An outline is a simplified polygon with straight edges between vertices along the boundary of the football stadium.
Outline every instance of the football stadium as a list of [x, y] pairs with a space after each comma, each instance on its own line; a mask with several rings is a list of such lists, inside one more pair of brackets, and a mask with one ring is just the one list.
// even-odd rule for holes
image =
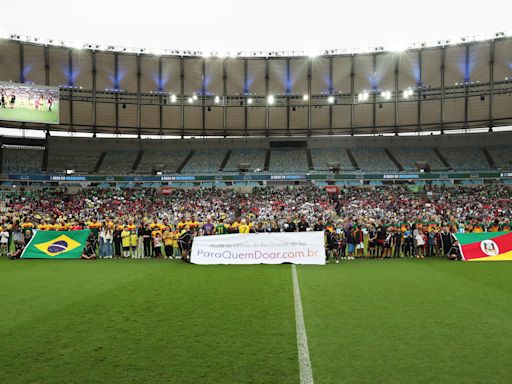
[[[212, 2], [179, 6], [155, 1], [119, 9], [116, 30], [99, 22], [110, 15], [109, 4], [90, 12], [99, 20], [63, 18], [51, 29], [56, 16], [35, 2], [24, 23], [10, 23], [19, 29], [0, 33], [0, 346], [0, 383], [191, 383], [333, 384], [344, 383], [512, 383], [512, 34], [498, 29], [511, 5], [503, 3], [503, 15], [483, 23], [440, 15], [436, 26], [395, 22], [415, 16], [403, 1], [381, 17], [396, 21], [366, 34], [354, 25], [363, 18], [364, 4], [348, 6], [353, 14], [343, 34], [318, 14], [330, 13], [327, 4], [263, 2], [254, 6], [253, 20], [268, 14], [270, 32], [249, 28], [257, 21], [247, 20], [243, 32], [233, 19], [249, 11], [236, 2], [222, 0], [217, 10]], [[150, 8], [157, 19], [175, 10], [176, 27], [144, 19]], [[339, 48], [322, 48], [321, 31], [333, 31], [324, 41], [345, 42]], [[419, 38], [404, 45], [394, 32]], [[223, 24], [216, 36], [207, 32], [213, 22]], [[131, 35], [123, 20], [141, 25]], [[308, 22], [311, 28], [301, 32], [291, 27]], [[218, 44], [208, 49], [194, 49], [212, 40]], [[189, 22], [199, 30], [179, 28]], [[375, 44], [365, 49], [366, 37]]]

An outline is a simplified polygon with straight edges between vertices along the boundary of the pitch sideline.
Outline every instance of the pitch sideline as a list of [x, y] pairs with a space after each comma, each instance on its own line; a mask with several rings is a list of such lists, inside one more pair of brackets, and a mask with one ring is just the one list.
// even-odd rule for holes
[[297, 278], [296, 265], [292, 264], [292, 274], [294, 297], [295, 310], [296, 328], [300, 375], [300, 384], [314, 384], [308, 345], [301, 300], [299, 283]]

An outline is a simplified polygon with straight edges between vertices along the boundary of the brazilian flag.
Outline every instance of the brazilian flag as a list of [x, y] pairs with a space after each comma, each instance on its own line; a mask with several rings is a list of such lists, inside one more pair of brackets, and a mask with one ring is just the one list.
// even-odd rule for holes
[[80, 258], [90, 232], [90, 230], [79, 230], [77, 231], [37, 231], [25, 248], [21, 257], [24, 258], [67, 259]]

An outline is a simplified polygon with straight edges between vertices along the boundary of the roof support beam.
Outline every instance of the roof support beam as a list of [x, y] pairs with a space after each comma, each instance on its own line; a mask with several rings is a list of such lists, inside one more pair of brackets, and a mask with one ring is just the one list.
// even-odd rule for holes
[[399, 96], [399, 55], [396, 55], [395, 59], [394, 80], [394, 92], [395, 96], [394, 105], [394, 121], [395, 135], [398, 135], [399, 115], [399, 102], [398, 104]]
[[97, 131], [97, 106], [96, 102], [97, 98], [97, 78], [96, 57], [96, 53], [94, 50], [91, 55], [92, 81], [92, 119], [93, 137], [96, 137]]
[[269, 89], [269, 60], [267, 57], [265, 60], [265, 136], [268, 137], [270, 136], [270, 108], [268, 103]]
[[465, 64], [464, 87], [464, 129], [468, 129], [469, 102], [470, 70], [470, 44], [465, 44]]
[[[137, 113], [137, 117], [136, 115], [137, 123], [136, 121], [137, 127], [137, 136], [140, 140], [141, 136], [141, 56], [139, 53], [136, 58], [137, 74]], [[159, 85], [161, 84], [160, 82]]]
[[226, 60], [224, 57], [222, 60], [222, 78], [223, 86], [222, 84], [223, 90], [223, 108], [223, 133], [224, 137], [227, 137], [227, 69]]
[[354, 136], [355, 132], [354, 128], [355, 106], [356, 95], [355, 94], [355, 57], [353, 54], [351, 57], [351, 63], [350, 84], [351, 103], [350, 106], [350, 136]]
[[312, 93], [312, 60], [308, 60], [307, 77], [307, 89], [308, 95], [307, 116], [307, 134], [309, 138], [312, 134], [312, 117], [311, 113]]
[[[68, 86], [74, 87], [73, 72], [73, 62], [72, 51], [70, 48], [68, 51]], [[74, 130], [74, 119], [73, 100], [74, 92], [70, 92], [69, 99], [69, 129], [72, 133]]]
[[372, 76], [372, 82], [373, 80], [372, 89], [372, 134], [375, 135], [377, 134], [376, 127], [376, 74], [376, 66], [377, 56], [375, 52], [373, 55]]
[[206, 58], [202, 58], [202, 72], [201, 93], [201, 103], [202, 113], [201, 117], [202, 117], [201, 121], [202, 135], [204, 137], [206, 137], [206, 106], [205, 102], [206, 92]]
[[441, 88], [440, 111], [440, 122], [441, 134], [445, 133], [444, 132], [445, 124], [445, 68], [446, 52], [446, 48], [442, 46], [441, 51], [441, 62], [440, 66], [441, 84]]
[[159, 57], [158, 62], [158, 87], [157, 89], [159, 93], [158, 92], [158, 96], [159, 122], [159, 130], [158, 134], [163, 136], [163, 99], [161, 93], [163, 90], [162, 86], [163, 82], [162, 80], [163, 78], [163, 61], [162, 57]]
[[493, 117], [494, 89], [494, 77], [495, 55], [495, 40], [492, 40], [490, 44], [490, 49], [489, 72], [489, 105], [488, 118], [489, 122], [488, 125], [491, 130], [494, 125]]
[[185, 77], [184, 66], [184, 59], [182, 56], [180, 59], [180, 102], [181, 100], [180, 109], [180, 122], [181, 138], [184, 138], [185, 134], [185, 126], [184, 105], [185, 98], [184, 89], [184, 81]]
[[[329, 88], [328, 90], [329, 96], [333, 96], [334, 91], [333, 84], [333, 56], [329, 57]], [[333, 104], [329, 103], [329, 134], [333, 136]]]
[[417, 82], [417, 91], [418, 89], [417, 95], [418, 99], [417, 104], [417, 130], [419, 133], [422, 129], [421, 127], [422, 113], [422, 102], [423, 92], [422, 94], [423, 89], [422, 84], [423, 86], [423, 67], [422, 69], [423, 61], [423, 51], [419, 49], [418, 54], [418, 66], [419, 70]]

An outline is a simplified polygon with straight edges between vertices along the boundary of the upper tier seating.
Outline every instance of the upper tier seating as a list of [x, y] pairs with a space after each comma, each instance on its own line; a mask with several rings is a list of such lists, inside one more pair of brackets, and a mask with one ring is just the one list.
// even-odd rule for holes
[[74, 170], [78, 173], [89, 173], [93, 171], [98, 161], [102, 151], [94, 151], [93, 148], [88, 148], [87, 150], [81, 151], [78, 149], [54, 150], [49, 150], [48, 167], [48, 171], [55, 172], [61, 172], [68, 169]]
[[308, 163], [305, 149], [273, 149], [271, 152], [269, 168], [270, 172], [308, 172]]
[[44, 153], [44, 148], [38, 147], [12, 146], [4, 145], [2, 149], [3, 153], [3, 162], [2, 171], [6, 174], [20, 174], [41, 173]]
[[432, 148], [424, 147], [399, 147], [390, 149], [390, 150], [397, 160], [400, 162], [404, 169], [404, 171], [417, 171], [416, 161], [424, 161], [428, 162], [432, 170], [446, 170], [438, 157], [435, 153]]
[[140, 174], [151, 174], [155, 165], [162, 166], [162, 173], [175, 173], [184, 160], [190, 152], [189, 150], [169, 151], [159, 151], [145, 150], [136, 172]]
[[487, 148], [494, 161], [496, 167], [503, 169], [512, 170], [512, 146], [491, 146]]
[[328, 163], [331, 162], [338, 162], [341, 170], [354, 170], [353, 166], [344, 148], [314, 148], [310, 150], [315, 171], [325, 171], [329, 170]]
[[136, 151], [111, 151], [107, 152], [98, 172], [102, 174], [128, 174], [131, 170], [137, 156], [138, 152]]
[[233, 149], [229, 159], [224, 169], [225, 172], [234, 172], [238, 171], [238, 167], [239, 163], [250, 163], [250, 170], [263, 169], [265, 160], [266, 150], [264, 149], [239, 149]]
[[470, 170], [486, 170], [490, 169], [489, 163], [487, 161], [481, 148], [477, 147], [453, 147], [451, 148], [440, 148], [440, 151], [450, 165], [455, 170], [467, 171]]
[[359, 166], [360, 170], [365, 171], [391, 171], [396, 172], [398, 169], [382, 148], [374, 147], [357, 147], [351, 149], [353, 155], [355, 159]]
[[210, 173], [218, 171], [223, 160], [226, 154], [226, 150], [216, 149], [200, 149], [202, 150], [197, 150], [182, 170], [181, 173]]

